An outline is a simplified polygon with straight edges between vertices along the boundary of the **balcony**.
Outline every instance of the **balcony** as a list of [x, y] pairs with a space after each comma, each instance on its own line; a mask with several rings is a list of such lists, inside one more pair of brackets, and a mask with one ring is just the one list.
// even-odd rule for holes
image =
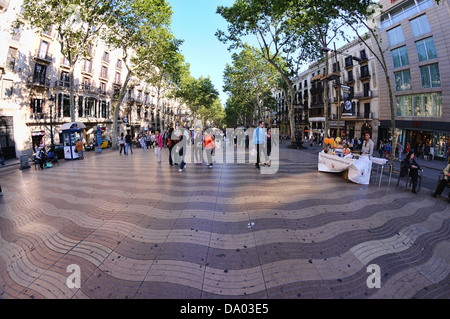
[[42, 63], [48, 64], [52, 63], [53, 59], [52, 55], [46, 54], [48, 53], [41, 52], [38, 50], [37, 49], [34, 55], [34, 59]]
[[55, 82], [55, 88], [68, 88], [66, 89], [70, 88], [70, 83], [69, 81], [59, 80]]
[[361, 73], [361, 74], [359, 78], [361, 81], [370, 79], [371, 77], [370, 72], [365, 72]]
[[[27, 123], [50, 123], [50, 118], [51, 120], [50, 113], [30, 113], [27, 115], [26, 122]], [[54, 111], [52, 115], [54, 123], [57, 119], [56, 114], [55, 115]]]
[[358, 118], [356, 119], [373, 119], [373, 112], [366, 112], [362, 113], [358, 112], [356, 117]]
[[354, 95], [354, 99], [359, 99], [357, 100], [365, 99], [369, 99], [373, 97], [373, 94], [371, 90], [367, 90], [369, 91], [356, 93]]
[[350, 85], [348, 84], [353, 84], [355, 81], [354, 77], [352, 75], [351, 77], [347, 77], [345, 80], [345, 84]]
[[29, 86], [46, 87], [50, 87], [50, 83], [51, 83], [49, 78], [42, 77], [38, 76], [29, 76], [27, 80], [27, 85]]
[[89, 92], [94, 93], [96, 92], [96, 88], [92, 85], [88, 84], [84, 84], [84, 83], [79, 85], [78, 90], [84, 92]]
[[366, 54], [365, 53], [360, 55], [360, 60], [362, 60], [358, 62], [361, 64], [363, 64], [367, 62], [368, 60], [368, 58]]

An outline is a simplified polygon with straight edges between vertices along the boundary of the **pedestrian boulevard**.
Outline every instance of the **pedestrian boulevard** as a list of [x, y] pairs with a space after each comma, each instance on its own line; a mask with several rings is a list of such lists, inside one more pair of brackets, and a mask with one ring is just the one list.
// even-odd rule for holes
[[[101, 154], [87, 152], [84, 160], [63, 161], [49, 170], [0, 170], [0, 181], [4, 194], [0, 199], [0, 299], [214, 299], [218, 298], [285, 299], [340, 299], [344, 298], [383, 299], [448, 299], [450, 295], [450, 207], [445, 198], [432, 198], [425, 189], [416, 195], [386, 180], [381, 184], [360, 185], [345, 180], [340, 174], [317, 172], [317, 154], [309, 150], [295, 150], [281, 147], [278, 173], [263, 175], [249, 163], [216, 163], [211, 170], [205, 165], [188, 164], [183, 173], [168, 165], [168, 149], [162, 151], [163, 163], [157, 164], [154, 151], [135, 150], [133, 155], [119, 156], [118, 152], [106, 151]], [[370, 270], [374, 267], [379, 270], [376, 278]]]

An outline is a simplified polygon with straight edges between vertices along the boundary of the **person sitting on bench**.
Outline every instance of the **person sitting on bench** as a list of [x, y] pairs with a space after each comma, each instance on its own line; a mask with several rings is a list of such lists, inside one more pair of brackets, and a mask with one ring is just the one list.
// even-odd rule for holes
[[413, 184], [412, 193], [417, 194], [416, 190], [418, 175], [418, 171], [420, 168], [419, 163], [418, 165], [414, 158], [415, 157], [414, 152], [409, 152], [405, 161], [404, 162], [405, 167], [409, 169], [409, 175], [411, 176], [412, 184]]
[[[450, 159], [449, 159], [446, 167], [443, 171], [444, 177], [439, 183], [434, 193], [430, 194], [434, 197], [435, 197], [438, 195], [440, 196], [445, 188], [448, 184], [448, 180], [450, 175]], [[450, 193], [449, 191], [448, 198], [449, 204], [450, 202]]]

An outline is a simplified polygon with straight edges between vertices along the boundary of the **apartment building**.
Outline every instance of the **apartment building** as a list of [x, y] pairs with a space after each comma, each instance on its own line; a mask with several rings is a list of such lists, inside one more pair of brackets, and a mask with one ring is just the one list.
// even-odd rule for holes
[[[450, 58], [449, 54], [450, 42], [450, 8], [448, 0], [440, 1], [439, 6], [434, 0], [381, 0], [382, 10], [377, 16], [375, 22], [381, 38], [390, 77], [396, 105], [396, 125], [401, 143], [405, 146], [408, 142], [412, 148], [417, 149], [423, 143], [427, 143], [434, 147], [435, 157], [444, 158], [446, 150], [450, 145]], [[380, 115], [380, 122], [379, 129], [381, 138], [389, 139], [391, 122], [387, 85], [382, 70], [378, 67], [379, 90], [384, 93], [379, 95]]]
[[[378, 132], [378, 90], [375, 58], [360, 40], [355, 40], [336, 50], [332, 49], [326, 50], [328, 57], [328, 75], [325, 71], [325, 62], [318, 61], [311, 64], [293, 80], [294, 95], [294, 106], [297, 126], [303, 131], [305, 137], [317, 140], [323, 138], [325, 129], [324, 88], [328, 85], [328, 136], [337, 137], [338, 131], [342, 138], [360, 138], [363, 132], [369, 131], [376, 140]], [[282, 121], [287, 121], [287, 111], [284, 94], [278, 90], [275, 95], [278, 101], [277, 120]], [[346, 104], [344, 98], [344, 89], [348, 92]]]
[[[21, 19], [21, 1], [0, 1], [1, 27], [0, 32], [0, 143], [7, 159], [31, 154], [33, 146], [42, 142], [46, 145], [50, 145], [52, 135], [56, 144], [62, 143], [62, 138], [60, 128], [62, 124], [71, 122], [69, 64], [60, 51], [60, 45], [56, 38], [57, 34], [52, 30], [39, 34], [27, 26], [26, 22]], [[100, 40], [97, 45], [91, 49], [91, 58], [78, 61], [74, 69], [74, 86], [75, 120], [84, 123], [86, 128], [83, 132], [83, 137], [86, 143], [93, 142], [97, 126], [101, 127], [102, 139], [112, 139], [114, 106], [127, 73], [119, 50], [111, 50]], [[119, 111], [119, 133], [129, 131], [133, 136], [155, 128], [165, 128], [178, 122], [188, 126], [190, 118], [186, 106], [165, 97], [157, 98], [156, 89], [138, 79], [132, 79], [126, 96]], [[22, 23], [12, 30], [13, 23], [17, 18]]]
[[370, 39], [363, 43], [361, 40], [357, 39], [333, 51], [328, 51], [329, 55], [329, 67], [330, 73], [329, 78], [332, 82], [330, 89], [330, 136], [337, 136], [337, 128], [339, 124], [341, 137], [360, 138], [364, 132], [369, 132], [375, 142], [378, 137], [379, 110], [379, 102], [378, 98], [379, 94], [377, 68], [376, 59], [366, 45], [372, 46]]

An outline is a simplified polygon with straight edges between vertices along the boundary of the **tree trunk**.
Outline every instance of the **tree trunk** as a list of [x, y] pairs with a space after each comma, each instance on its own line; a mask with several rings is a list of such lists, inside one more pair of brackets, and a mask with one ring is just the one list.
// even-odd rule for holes
[[70, 110], [71, 122], [75, 122], [75, 118], [76, 116], [75, 111], [74, 92], [75, 91], [74, 84], [74, 65], [71, 65], [70, 69], [70, 73], [69, 77], [70, 81]]
[[[323, 136], [324, 138], [328, 138], [328, 111], [329, 99], [328, 88], [329, 88], [327, 79], [323, 81], [324, 89], [324, 121]], [[328, 60], [328, 52], [325, 52], [325, 76], [327, 76], [329, 71]]]
[[112, 137], [113, 135], [112, 148], [114, 149], [118, 149], [118, 136], [117, 132], [118, 124], [118, 116], [120, 107], [127, 91], [127, 87], [131, 76], [131, 74], [130, 70], [128, 70], [127, 75], [123, 84], [121, 88], [116, 106], [114, 111], [113, 128]]

